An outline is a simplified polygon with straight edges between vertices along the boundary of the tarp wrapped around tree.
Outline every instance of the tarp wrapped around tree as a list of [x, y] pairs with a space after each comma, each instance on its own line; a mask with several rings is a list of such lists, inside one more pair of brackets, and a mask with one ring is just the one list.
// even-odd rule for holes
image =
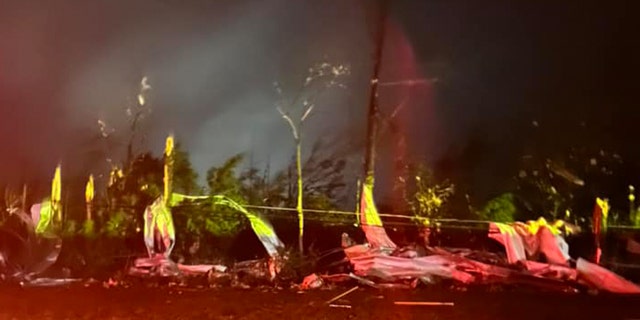
[[373, 196], [373, 178], [368, 178], [366, 182], [362, 184], [362, 191], [360, 201], [360, 213], [361, 227], [370, 246], [376, 248], [382, 248], [395, 249], [397, 246], [388, 236], [384, 228], [376, 207]]
[[191, 196], [173, 193], [169, 202], [165, 202], [162, 196], [155, 200], [152, 205], [148, 206], [144, 214], [144, 237], [146, 246], [150, 256], [157, 254], [161, 254], [168, 258], [175, 244], [175, 229], [170, 208], [186, 200], [209, 200], [215, 205], [225, 205], [240, 212], [248, 219], [253, 230], [267, 252], [272, 258], [276, 258], [284, 246], [271, 225], [266, 219], [249, 211], [241, 205], [234, 201], [222, 195], [210, 196]]
[[[57, 232], [60, 225], [62, 215], [61, 208], [61, 168], [59, 165], [55, 171], [51, 186], [51, 194], [42, 201], [31, 206], [30, 215], [19, 208], [9, 208], [10, 218], [17, 218], [20, 222], [19, 226], [26, 228], [24, 233], [11, 232], [12, 235], [24, 235], [13, 238], [19, 242], [20, 249], [18, 256], [7, 256], [4, 252], [0, 252], [0, 260], [10, 259], [7, 264], [3, 263], [3, 267], [10, 266], [7, 274], [14, 279], [19, 279], [24, 285], [32, 282], [39, 275], [56, 262], [61, 251], [62, 241]], [[15, 265], [20, 267], [15, 269]]]

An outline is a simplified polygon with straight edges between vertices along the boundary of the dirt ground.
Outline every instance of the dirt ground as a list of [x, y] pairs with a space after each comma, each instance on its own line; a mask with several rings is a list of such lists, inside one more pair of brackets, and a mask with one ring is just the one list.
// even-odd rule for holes
[[[603, 295], [499, 292], [456, 292], [426, 289], [411, 291], [382, 291], [361, 288], [335, 303], [350, 305], [351, 309], [330, 307], [324, 302], [349, 289], [345, 288], [300, 293], [293, 290], [261, 289], [230, 289], [128, 288], [104, 288], [99, 286], [85, 287], [79, 285], [65, 288], [31, 288], [9, 287], [0, 288], [0, 319], [235, 319], [436, 319], [640, 319], [640, 297], [626, 297]], [[455, 306], [396, 306], [393, 301], [428, 301], [453, 302]]]

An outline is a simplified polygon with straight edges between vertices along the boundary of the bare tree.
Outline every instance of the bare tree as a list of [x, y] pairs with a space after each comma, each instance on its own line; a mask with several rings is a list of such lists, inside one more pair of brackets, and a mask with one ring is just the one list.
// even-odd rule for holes
[[[135, 102], [131, 103], [126, 106], [126, 113], [128, 125], [128, 139], [126, 147], [126, 152], [125, 167], [129, 167], [134, 159], [134, 144], [140, 130], [140, 127], [144, 118], [150, 114], [152, 109], [149, 100], [149, 91], [152, 89], [146, 76], [141, 79], [139, 88]], [[112, 127], [103, 119], [98, 119], [97, 123], [99, 127], [100, 137], [105, 141], [107, 150], [106, 153], [108, 154], [111, 148], [111, 144], [114, 143], [112, 138], [116, 132], [116, 129]], [[113, 167], [112, 159], [107, 158], [107, 162]], [[121, 146], [117, 141], [114, 145]]]
[[139, 92], [137, 96], [137, 102], [134, 107], [128, 107], [126, 111], [129, 118], [130, 130], [130, 134], [129, 141], [127, 147], [127, 163], [130, 163], [133, 159], [133, 145], [138, 129], [141, 120], [151, 112], [151, 108], [147, 100], [147, 92], [152, 88], [148, 83], [148, 79], [145, 75], [141, 80]]
[[[277, 110], [290, 127], [296, 148], [297, 191], [297, 202], [296, 209], [298, 214], [299, 224], [299, 237], [298, 242], [300, 253], [304, 252], [303, 238], [304, 230], [303, 195], [303, 187], [301, 149], [301, 142], [302, 126], [313, 110], [317, 97], [326, 90], [335, 86], [344, 87], [339, 79], [349, 74], [349, 67], [342, 65], [333, 65], [327, 62], [323, 62], [309, 68], [307, 77], [292, 99], [283, 99], [276, 104]], [[279, 83], [275, 82], [275, 86], [278, 93], [282, 99], [282, 91]]]

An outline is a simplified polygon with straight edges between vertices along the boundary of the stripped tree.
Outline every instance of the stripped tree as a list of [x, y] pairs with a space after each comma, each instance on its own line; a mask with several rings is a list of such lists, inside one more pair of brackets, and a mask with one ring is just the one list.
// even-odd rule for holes
[[290, 127], [295, 144], [296, 151], [297, 193], [297, 201], [296, 210], [298, 214], [299, 226], [299, 233], [298, 246], [301, 253], [304, 251], [303, 239], [304, 229], [303, 194], [302, 162], [301, 147], [302, 141], [301, 137], [302, 131], [302, 126], [311, 113], [315, 105], [316, 98], [327, 89], [336, 86], [343, 86], [340, 81], [343, 76], [348, 75], [349, 71], [349, 67], [342, 65], [334, 65], [324, 62], [309, 68], [307, 77], [292, 99], [287, 99], [282, 96], [282, 91], [279, 83], [275, 82], [276, 90], [282, 99], [277, 104], [277, 110]]

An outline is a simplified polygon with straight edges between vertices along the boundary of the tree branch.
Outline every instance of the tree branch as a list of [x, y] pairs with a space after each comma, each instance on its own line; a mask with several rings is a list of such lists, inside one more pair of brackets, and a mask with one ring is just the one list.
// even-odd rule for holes
[[278, 112], [280, 113], [283, 118], [289, 125], [291, 129], [293, 135], [296, 142], [299, 141], [299, 137], [298, 133], [297, 128], [292, 120], [289, 116], [289, 115], [284, 112], [283, 111], [280, 107], [277, 107]]

